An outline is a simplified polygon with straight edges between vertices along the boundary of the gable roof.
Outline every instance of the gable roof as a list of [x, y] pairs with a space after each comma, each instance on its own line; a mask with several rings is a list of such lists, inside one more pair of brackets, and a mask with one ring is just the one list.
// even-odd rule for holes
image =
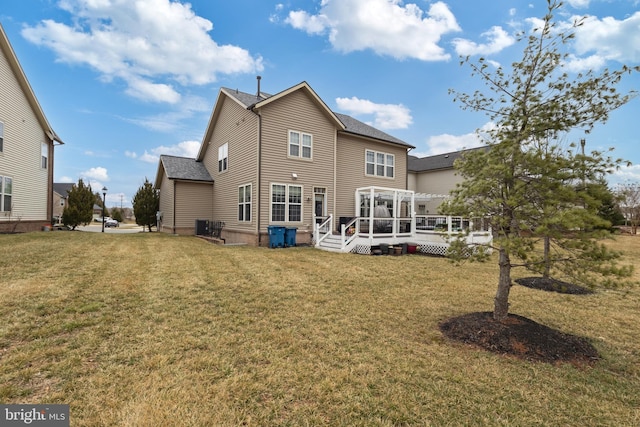
[[260, 91], [260, 94], [249, 94], [238, 90], [225, 87], [221, 88], [205, 132], [197, 158], [199, 160], [203, 159], [204, 153], [213, 132], [214, 124], [220, 112], [221, 100], [223, 96], [231, 99], [244, 108], [250, 110], [260, 109], [296, 91], [301, 90], [305, 91], [319, 108], [324, 111], [329, 118], [337, 126], [339, 132], [347, 133], [358, 136], [401, 145], [407, 148], [415, 148], [415, 147], [403, 141], [358, 120], [347, 115], [333, 112], [315, 92], [306, 81], [304, 81], [296, 85], [278, 93], [273, 95]]
[[37, 118], [41, 126], [44, 130], [48, 137], [53, 142], [64, 143], [51, 127], [32, 89], [24, 72], [12, 47], [1, 24], [0, 25], [0, 49], [4, 54], [22, 90]]
[[213, 183], [214, 181], [203, 163], [191, 158], [181, 157], [166, 155], [160, 155], [160, 166], [156, 180], [156, 186], [159, 185], [160, 172], [160, 168], [163, 168], [168, 179], [175, 180], [181, 180], [207, 182]]
[[72, 189], [73, 185], [76, 185], [73, 183], [53, 183], [53, 191], [63, 197], [67, 197], [68, 193]]
[[447, 169], [453, 169], [455, 160], [461, 157], [464, 153], [477, 150], [485, 150], [488, 148], [484, 146], [483, 147], [479, 147], [431, 156], [421, 158], [411, 155], [408, 156], [408, 163], [407, 165], [408, 171], [415, 172], [423, 172]]
[[[252, 105], [247, 108], [252, 110], [261, 108], [286, 96], [294, 92], [301, 90], [309, 94], [314, 103], [324, 112], [325, 112], [330, 119], [340, 129], [344, 129], [344, 125], [337, 117], [334, 112], [330, 110], [324, 102], [307, 83], [308, 82], [304, 81], [292, 87], [271, 96], [268, 96]], [[268, 95], [263, 93], [261, 91], [261, 95]]]

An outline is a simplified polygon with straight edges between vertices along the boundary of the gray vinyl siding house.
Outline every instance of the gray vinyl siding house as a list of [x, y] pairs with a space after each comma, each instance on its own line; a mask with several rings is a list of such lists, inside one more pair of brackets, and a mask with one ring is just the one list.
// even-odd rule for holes
[[20, 65], [17, 57], [1, 25], [0, 26], [0, 231], [26, 231], [39, 230], [45, 225], [51, 222], [53, 215], [53, 183], [54, 143], [63, 143], [50, 126]]
[[[407, 189], [419, 193], [437, 195], [448, 195], [463, 179], [456, 171], [454, 167], [455, 161], [461, 157], [465, 152], [477, 150], [484, 150], [486, 147], [475, 148], [420, 158], [412, 155], [408, 156], [408, 167], [409, 171]], [[416, 208], [417, 214], [421, 215], [428, 214], [437, 214], [439, 205], [443, 202], [443, 198], [434, 198], [433, 200], [421, 202]]]
[[194, 234], [195, 219], [223, 221], [225, 225], [221, 237], [228, 243], [245, 243], [258, 246], [268, 246], [268, 227], [273, 225], [296, 228], [297, 243], [310, 243], [316, 222], [330, 215], [336, 217], [353, 217], [355, 210], [355, 189], [366, 185], [403, 189], [407, 189], [407, 153], [413, 146], [348, 116], [332, 112], [307, 83], [303, 82], [274, 95], [265, 94], [259, 90], [252, 94], [226, 88], [221, 89], [215, 104], [197, 157], [192, 159], [161, 156], [155, 186], [159, 189], [162, 215], [161, 231], [178, 234]]

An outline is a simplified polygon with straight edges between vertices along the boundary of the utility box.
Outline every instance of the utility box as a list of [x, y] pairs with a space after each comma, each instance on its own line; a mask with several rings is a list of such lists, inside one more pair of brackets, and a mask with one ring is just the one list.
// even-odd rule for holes
[[196, 235], [201, 236], [208, 236], [209, 234], [209, 221], [207, 220], [203, 220], [197, 219], [195, 222], [195, 227]]

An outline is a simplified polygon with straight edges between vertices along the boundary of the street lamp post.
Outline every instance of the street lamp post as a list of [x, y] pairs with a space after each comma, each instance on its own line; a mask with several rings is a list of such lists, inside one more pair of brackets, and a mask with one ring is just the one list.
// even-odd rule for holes
[[106, 186], [102, 188], [103, 196], [102, 218], [102, 231], [104, 234], [105, 224], [105, 214], [106, 200], [106, 196], [107, 190]]

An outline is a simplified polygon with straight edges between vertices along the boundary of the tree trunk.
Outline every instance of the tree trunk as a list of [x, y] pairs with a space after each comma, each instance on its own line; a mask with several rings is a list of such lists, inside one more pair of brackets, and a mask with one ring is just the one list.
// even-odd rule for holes
[[548, 279], [550, 275], [551, 262], [550, 257], [550, 240], [549, 236], [545, 236], [544, 241], [544, 267], [543, 278]]
[[499, 251], [499, 280], [498, 287], [494, 301], [494, 311], [493, 315], [494, 319], [500, 321], [506, 319], [508, 314], [509, 304], [508, 300], [511, 286], [511, 282], [510, 273], [511, 267], [509, 255], [505, 249], [501, 248]]

